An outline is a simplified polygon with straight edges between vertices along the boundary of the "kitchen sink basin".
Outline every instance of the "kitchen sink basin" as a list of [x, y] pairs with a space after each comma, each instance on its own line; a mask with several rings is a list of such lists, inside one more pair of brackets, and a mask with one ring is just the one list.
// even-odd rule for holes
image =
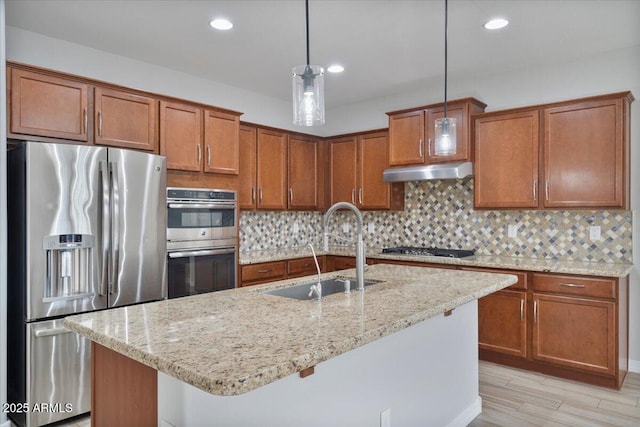
[[[318, 281], [313, 281], [297, 285], [270, 290], [265, 292], [267, 294], [301, 300], [310, 300], [314, 298], [309, 295], [311, 286], [316, 285]], [[357, 282], [355, 278], [348, 278], [336, 277], [327, 279], [321, 280], [322, 288], [322, 296], [324, 297], [332, 294], [344, 292], [345, 285], [344, 280], [350, 280], [350, 290], [355, 291], [357, 286]], [[365, 280], [364, 283], [365, 287], [379, 282], [380, 281]]]

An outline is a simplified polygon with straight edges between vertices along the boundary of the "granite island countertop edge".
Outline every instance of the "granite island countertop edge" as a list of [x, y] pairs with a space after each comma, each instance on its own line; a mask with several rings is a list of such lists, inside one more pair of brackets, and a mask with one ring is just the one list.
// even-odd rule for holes
[[[258, 286], [190, 297], [155, 302], [99, 312], [77, 315], [65, 319], [65, 326], [97, 343], [212, 394], [230, 396], [244, 393], [290, 375], [398, 331], [511, 285], [516, 282], [516, 276], [436, 269], [431, 268], [428, 273], [441, 282], [442, 289], [450, 293], [446, 300], [428, 306], [424, 309], [383, 318], [386, 322], [354, 334], [337, 335], [335, 340], [331, 337], [309, 349], [284, 358], [277, 354], [272, 364], [252, 369], [229, 369], [228, 373], [211, 373], [215, 366], [207, 367], [207, 361], [196, 363], [181, 354], [155, 352], [149, 348], [161, 349], [168, 342], [164, 334], [153, 342], [148, 341], [144, 331], [135, 332], [135, 327], [120, 323], [125, 316], [122, 311], [129, 311], [131, 317], [139, 317], [144, 310], [161, 312], [172, 306], [168, 311], [176, 313], [180, 310], [179, 306], [198, 305], [194, 302], [199, 298], [203, 301], [237, 297], [260, 304], [264, 302], [263, 290], [291, 285], [311, 278], [291, 279]], [[373, 303], [362, 306], [373, 313], [379, 310], [376, 305], [385, 298], [376, 296], [377, 292], [385, 292], [393, 296], [390, 301], [402, 301], [398, 295], [406, 291], [417, 291], [425, 301], [429, 298], [427, 294], [422, 295], [419, 280], [399, 280], [402, 284], [394, 285], [389, 278], [421, 268], [385, 265], [370, 267], [368, 278], [387, 278], [378, 290], [367, 290], [367, 298], [371, 297]], [[313, 317], [306, 310], [314, 310], [315, 301], [286, 301], [280, 297], [268, 296], [273, 300], [267, 300], [271, 307], [302, 307], [301, 328]], [[344, 297], [332, 295], [323, 300], [321, 308], [326, 316], [343, 311]], [[458, 294], [454, 286], [446, 284], [457, 279], [467, 280], [477, 274], [483, 275], [482, 281], [490, 284], [469, 286]], [[322, 278], [342, 275], [350, 277], [355, 275], [355, 269], [323, 274]], [[102, 319], [103, 327], [91, 327], [92, 319]], [[121, 336], [114, 332], [118, 327], [132, 329]], [[334, 319], [330, 319], [327, 328], [340, 327]], [[109, 320], [112, 315], [118, 326], [111, 327]], [[287, 347], [287, 342], [275, 349], [280, 350]], [[197, 323], [199, 319], [187, 319], [192, 324]], [[385, 274], [375, 274], [376, 270], [388, 272]], [[145, 331], [147, 335], [154, 336], [153, 332]], [[159, 322], [156, 327], [161, 327], [165, 323]], [[274, 336], [268, 336], [265, 340], [270, 341]], [[186, 329], [179, 334], [189, 334]], [[293, 302], [303, 305], [290, 306]], [[227, 335], [234, 336], [234, 330]], [[125, 334], [130, 341], [126, 343]], [[273, 317], [279, 316], [272, 311]], [[204, 319], [211, 313], [206, 312]], [[309, 339], [303, 335], [301, 339]]]

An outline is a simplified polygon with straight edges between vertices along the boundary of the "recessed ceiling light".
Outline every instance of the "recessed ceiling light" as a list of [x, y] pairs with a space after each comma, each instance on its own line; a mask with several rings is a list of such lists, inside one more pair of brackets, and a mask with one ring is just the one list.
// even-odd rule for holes
[[509, 21], [503, 18], [494, 18], [485, 23], [484, 26], [485, 29], [493, 30], [500, 29], [506, 27], [509, 23]]
[[328, 72], [333, 73], [339, 73], [344, 71], [344, 67], [340, 65], [336, 64], [329, 66], [327, 69]]
[[233, 24], [228, 19], [224, 18], [217, 18], [210, 21], [210, 26], [215, 29], [220, 30], [228, 30], [232, 28]]

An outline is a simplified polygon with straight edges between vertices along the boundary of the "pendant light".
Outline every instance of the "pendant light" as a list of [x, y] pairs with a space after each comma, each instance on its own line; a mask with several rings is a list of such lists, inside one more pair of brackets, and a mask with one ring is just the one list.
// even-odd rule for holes
[[444, 117], [440, 119], [435, 119], [435, 132], [434, 155], [437, 156], [444, 156], [456, 154], [456, 119], [447, 117], [447, 81], [448, 37], [448, 0], [445, 0], [445, 13], [444, 54], [445, 62], [444, 83]]
[[306, 16], [306, 50], [307, 60], [306, 65], [297, 66], [292, 69], [293, 79], [292, 78], [293, 87], [293, 124], [301, 126], [316, 126], [324, 124], [325, 120], [324, 101], [324, 69], [320, 66], [314, 65], [310, 65], [309, 42], [309, 0], [305, 0]]

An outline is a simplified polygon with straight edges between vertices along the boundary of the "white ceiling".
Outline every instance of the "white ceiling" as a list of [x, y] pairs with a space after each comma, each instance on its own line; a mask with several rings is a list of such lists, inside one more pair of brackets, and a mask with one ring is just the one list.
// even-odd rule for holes
[[[291, 97], [291, 67], [306, 63], [305, 47], [304, 0], [258, 1], [169, 1], [139, 0], [135, 1], [43, 0], [6, 0], [6, 21], [8, 25], [158, 65], [285, 100]], [[581, 57], [640, 44], [640, 1], [588, 0], [450, 0], [449, 5], [449, 73], [463, 76], [495, 73]], [[310, 0], [311, 63], [326, 66], [336, 62], [346, 67], [344, 73], [325, 77], [326, 103], [329, 108], [397, 93], [410, 92], [412, 87], [442, 81], [444, 68], [444, 0], [400, 1]], [[230, 32], [217, 32], [209, 28], [208, 21], [217, 16], [226, 16], [236, 25]], [[511, 24], [503, 30], [490, 32], [482, 28], [484, 21], [495, 16], [507, 17]]]

